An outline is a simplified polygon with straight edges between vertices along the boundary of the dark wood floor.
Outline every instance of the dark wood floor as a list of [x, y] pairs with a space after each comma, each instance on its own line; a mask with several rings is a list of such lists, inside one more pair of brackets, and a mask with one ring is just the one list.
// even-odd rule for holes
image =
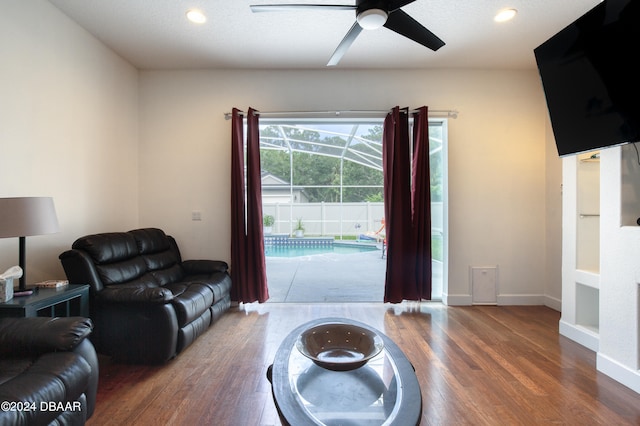
[[594, 353], [558, 334], [559, 313], [544, 307], [446, 307], [436, 303], [409, 303], [397, 305], [366, 303], [338, 304], [268, 304], [234, 307], [199, 339], [175, 359], [162, 366], [133, 366], [113, 364], [102, 358], [97, 408], [90, 425], [259, 425], [280, 425], [265, 374], [282, 339], [296, 326], [309, 320], [331, 316], [347, 317], [370, 324], [393, 339], [414, 365], [421, 385], [423, 404], [422, 425], [530, 425], [553, 424], [578, 425], [640, 425], [640, 395], [596, 371]]

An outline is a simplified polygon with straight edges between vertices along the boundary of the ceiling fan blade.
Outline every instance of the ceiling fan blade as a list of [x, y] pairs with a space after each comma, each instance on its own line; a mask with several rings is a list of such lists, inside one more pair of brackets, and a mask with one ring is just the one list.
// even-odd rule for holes
[[355, 10], [357, 6], [351, 5], [339, 5], [317, 4], [267, 4], [263, 5], [249, 5], [253, 13], [262, 12], [276, 12], [285, 11], [314, 10], [322, 9], [327, 10]]
[[387, 11], [389, 12], [394, 11], [409, 4], [414, 2], [416, 0], [390, 0], [388, 4]]
[[337, 65], [340, 60], [357, 37], [362, 31], [362, 27], [356, 21], [343, 39], [338, 46], [326, 66], [333, 66]]
[[390, 13], [384, 27], [385, 27], [414, 41], [434, 51], [436, 51], [446, 44], [443, 41], [403, 11], [401, 10], [397, 10], [392, 13]]

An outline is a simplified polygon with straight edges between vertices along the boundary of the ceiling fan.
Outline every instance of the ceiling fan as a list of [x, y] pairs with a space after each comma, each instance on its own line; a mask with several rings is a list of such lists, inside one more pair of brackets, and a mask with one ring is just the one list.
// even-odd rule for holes
[[296, 11], [301, 10], [347, 10], [356, 12], [356, 21], [336, 49], [328, 62], [327, 66], [335, 66], [358, 36], [363, 29], [376, 29], [383, 26], [420, 44], [434, 51], [445, 45], [442, 40], [403, 11], [402, 7], [416, 0], [357, 0], [355, 5], [304, 4], [278, 4], [250, 5], [252, 12]]

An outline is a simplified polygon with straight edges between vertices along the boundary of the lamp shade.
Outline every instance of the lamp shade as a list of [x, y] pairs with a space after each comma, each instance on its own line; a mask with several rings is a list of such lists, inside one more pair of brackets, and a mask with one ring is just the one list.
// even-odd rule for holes
[[52, 197], [18, 197], [16, 198], [0, 198], [0, 238], [18, 237], [22, 237], [55, 233], [59, 231], [59, 226]]

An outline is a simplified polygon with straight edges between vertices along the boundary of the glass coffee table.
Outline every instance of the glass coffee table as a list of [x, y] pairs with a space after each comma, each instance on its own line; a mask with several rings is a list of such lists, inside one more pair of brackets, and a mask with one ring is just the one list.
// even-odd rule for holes
[[[322, 318], [301, 325], [287, 335], [276, 353], [273, 365], [269, 367], [268, 376], [272, 386], [274, 399], [283, 422], [293, 425], [416, 425], [420, 423], [422, 400], [420, 388], [413, 366], [394, 342], [381, 332], [363, 323], [343, 318]], [[362, 367], [348, 371], [332, 371], [316, 365], [296, 348], [296, 342], [301, 333], [310, 328], [327, 322], [337, 322], [355, 325], [373, 331], [384, 340], [384, 349]]]

